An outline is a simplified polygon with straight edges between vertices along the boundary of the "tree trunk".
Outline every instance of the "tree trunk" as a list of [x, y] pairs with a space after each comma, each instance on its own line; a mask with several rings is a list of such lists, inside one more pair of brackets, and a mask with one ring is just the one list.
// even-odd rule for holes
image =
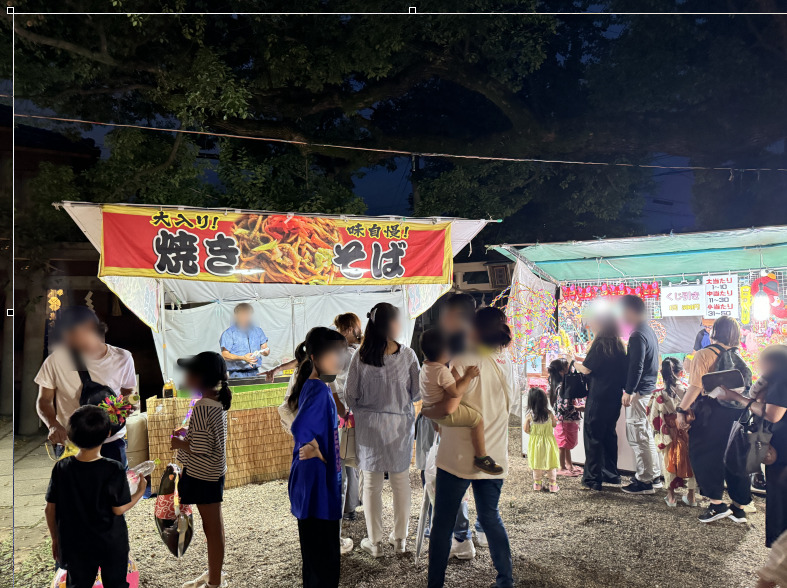
[[35, 384], [34, 379], [40, 368], [44, 352], [44, 344], [47, 314], [45, 290], [40, 280], [31, 280], [29, 294], [30, 298], [26, 308], [26, 317], [24, 333], [23, 363], [21, 377], [21, 393], [17, 415], [18, 423], [17, 432], [21, 435], [32, 435], [38, 432], [40, 423], [36, 410], [36, 400], [39, 387]]
[[0, 373], [0, 416], [12, 416], [13, 412], [14, 382], [14, 348], [13, 325], [14, 318], [7, 316], [6, 308], [12, 308], [13, 298], [13, 282], [9, 279], [5, 289], [5, 298], [3, 324], [2, 361], [2, 367]]

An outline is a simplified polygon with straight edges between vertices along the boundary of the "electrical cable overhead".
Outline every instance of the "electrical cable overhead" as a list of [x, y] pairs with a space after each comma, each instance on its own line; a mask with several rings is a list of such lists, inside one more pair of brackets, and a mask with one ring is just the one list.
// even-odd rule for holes
[[723, 171], [732, 174], [736, 172], [787, 172], [787, 168], [739, 168], [728, 166], [676, 166], [652, 164], [642, 164], [611, 162], [603, 162], [515, 157], [491, 156], [414, 151], [400, 149], [378, 148], [322, 143], [316, 143], [300, 140], [252, 136], [192, 130], [156, 127], [122, 123], [110, 123], [61, 117], [14, 113], [14, 118], [22, 118], [103, 126], [119, 128], [128, 128], [161, 132], [197, 135], [295, 145], [313, 148], [346, 150], [406, 156], [518, 163], [533, 163], [567, 165], [580, 165], [602, 167], [620, 167], [650, 169], [695, 171], [699, 170], [712, 171]]

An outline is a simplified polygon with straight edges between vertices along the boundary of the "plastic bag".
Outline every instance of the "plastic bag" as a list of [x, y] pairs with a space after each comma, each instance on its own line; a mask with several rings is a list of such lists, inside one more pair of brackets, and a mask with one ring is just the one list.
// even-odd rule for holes
[[152, 474], [155, 469], [155, 461], [149, 460], [141, 463], [127, 471], [127, 477], [131, 494], [133, 495], [136, 491], [138, 487], [140, 479]]

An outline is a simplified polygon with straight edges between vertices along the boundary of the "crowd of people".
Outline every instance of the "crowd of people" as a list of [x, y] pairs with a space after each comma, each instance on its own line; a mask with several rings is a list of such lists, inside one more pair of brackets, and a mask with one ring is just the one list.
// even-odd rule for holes
[[[351, 312], [337, 316], [332, 327], [313, 327], [295, 351], [295, 359], [267, 373], [295, 367], [279, 414], [294, 443], [288, 490], [292, 515], [297, 519], [304, 587], [337, 587], [343, 554], [354, 550], [352, 539], [342, 537], [342, 520], [353, 516], [358, 502], [363, 502], [366, 533], [359, 550], [373, 558], [407, 551], [411, 505], [410, 470], [414, 444], [423, 482], [427, 455], [437, 443], [435, 497], [427, 530], [429, 541], [428, 587], [444, 586], [448, 557], [473, 558], [473, 529], [478, 544], [489, 548], [498, 588], [514, 586], [511, 547], [498, 505], [508, 470], [509, 415], [522, 389], [507, 348], [513, 338], [502, 310], [490, 307], [476, 309], [473, 297], [457, 293], [443, 303], [438, 327], [422, 334], [423, 366], [414, 350], [400, 343], [402, 324], [398, 308], [383, 302], [370, 309], [363, 334], [359, 317]], [[782, 580], [787, 534], [787, 346], [770, 346], [760, 356], [760, 379], [751, 387], [751, 373], [737, 354], [740, 332], [737, 321], [723, 316], [711, 326], [708, 345], [696, 352], [686, 368], [676, 358], [660, 357], [657, 337], [649, 325], [643, 300], [629, 295], [621, 299], [623, 324], [631, 330], [627, 345], [622, 341], [620, 321], [611, 315], [595, 315], [589, 325], [594, 337], [585, 356], [554, 360], [549, 366], [549, 389], [529, 388], [523, 428], [529, 435], [527, 454], [535, 491], [559, 492], [558, 476], [582, 476], [582, 487], [595, 492], [616, 484], [624, 493], [647, 495], [666, 485], [666, 505], [676, 507], [680, 487], [687, 490], [681, 501], [696, 507], [699, 493], [711, 501], [698, 520], [707, 524], [725, 518], [746, 523], [745, 507], [751, 500], [749, 474], [724, 465], [729, 434], [746, 409], [769, 424], [775, 459], [767, 464], [766, 544], [773, 547], [773, 561], [761, 571], [763, 586]], [[141, 498], [144, 484], [131, 495], [125, 480], [125, 459], [104, 410], [78, 402], [84, 382], [72, 366], [81, 360], [94, 379], [122, 391], [134, 386], [130, 356], [104, 343], [104, 328], [92, 312], [71, 311], [62, 326], [63, 345], [47, 359], [36, 381], [41, 385], [38, 406], [53, 443], [73, 442], [79, 452], [56, 463], [47, 494], [47, 515], [55, 560], [68, 570], [68, 587], [90, 587], [100, 565], [106, 588], [127, 586], [120, 572], [128, 559], [128, 536], [122, 515]], [[187, 385], [198, 397], [187, 429], [173, 431], [172, 444], [183, 467], [179, 485], [181, 500], [199, 508], [208, 547], [208, 570], [183, 588], [227, 587], [223, 566], [225, 540], [221, 508], [226, 470], [227, 411], [232, 402], [227, 361], [254, 363], [237, 350], [232, 334], [222, 338], [222, 353], [208, 351], [179, 361]], [[744, 393], [722, 387], [708, 394], [702, 376], [733, 364], [748, 381]], [[617, 420], [625, 412], [626, 440], [635, 455], [636, 473], [625, 485], [618, 469]], [[393, 495], [393, 519], [387, 539], [384, 534], [382, 490], [387, 479]], [[570, 451], [577, 445], [581, 420], [585, 454], [584, 470], [573, 463]], [[465, 494], [472, 486], [477, 519], [471, 530]], [[79, 484], [82, 475], [106, 481], [101, 484]], [[585, 394], [575, 393], [578, 374], [586, 384]], [[265, 349], [260, 336], [245, 347]], [[684, 369], [688, 370], [688, 388], [681, 384]], [[413, 405], [424, 400], [418, 419]], [[723, 502], [725, 486], [731, 503]]]

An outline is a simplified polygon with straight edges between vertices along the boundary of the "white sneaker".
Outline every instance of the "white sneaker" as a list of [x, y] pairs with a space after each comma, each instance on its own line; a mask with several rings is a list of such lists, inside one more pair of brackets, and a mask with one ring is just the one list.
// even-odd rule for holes
[[365, 538], [361, 541], [360, 548], [370, 555], [375, 558], [379, 558], [383, 556], [383, 552], [382, 548], [381, 543], [373, 544], [369, 538]]
[[222, 582], [218, 585], [212, 585], [207, 582], [207, 580], [203, 583], [197, 585], [197, 588], [228, 588], [228, 583], [224, 573], [222, 573]]
[[482, 531], [476, 531], [476, 542], [480, 548], [481, 547], [488, 548], [488, 541], [486, 535], [486, 533]]
[[342, 556], [352, 551], [354, 546], [353, 542], [351, 538], [340, 538], [340, 552]]
[[398, 554], [405, 553], [406, 549], [406, 539], [395, 539], [392, 533], [389, 537], [389, 544], [394, 548], [394, 552]]
[[472, 540], [459, 541], [455, 538], [453, 538], [449, 557], [455, 557], [460, 560], [470, 560], [474, 558], [476, 554], [476, 551], [474, 546]]
[[207, 583], [209, 578], [209, 573], [207, 570], [200, 575], [200, 576], [193, 580], [187, 582], [183, 584], [181, 588], [197, 588], [202, 585]]

